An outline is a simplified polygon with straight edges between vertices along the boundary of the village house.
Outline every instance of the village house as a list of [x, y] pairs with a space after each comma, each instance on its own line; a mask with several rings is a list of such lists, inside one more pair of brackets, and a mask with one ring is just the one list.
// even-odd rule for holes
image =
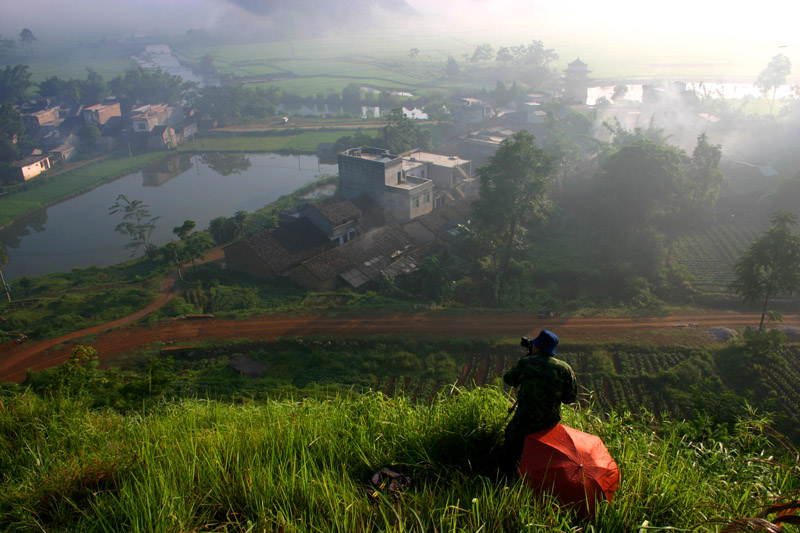
[[149, 104], [131, 110], [131, 121], [133, 129], [135, 133], [150, 133], [155, 127], [168, 124], [174, 110], [166, 104], [157, 105]]
[[88, 107], [83, 110], [83, 114], [84, 120], [87, 125], [94, 125], [98, 126], [106, 124], [111, 117], [121, 117], [121, 109], [120, 104], [112, 99], [108, 99], [102, 103]]
[[174, 130], [168, 126], [161, 125], [153, 128], [150, 132], [147, 138], [147, 147], [153, 149], [170, 149], [175, 148], [178, 144]]
[[51, 168], [50, 156], [41, 154], [39, 155], [33, 155], [18, 161], [11, 163], [11, 167], [15, 169], [16, 179], [19, 181], [26, 181], [35, 177], [47, 170]]
[[318, 255], [333, 246], [332, 241], [307, 218], [300, 218], [277, 227], [230, 244], [223, 248], [226, 267], [266, 279], [286, 275], [290, 269], [298, 265], [303, 261]]
[[313, 204], [305, 203], [280, 214], [280, 223], [286, 223], [294, 219], [307, 218], [320, 230], [324, 232], [333, 243], [338, 245], [346, 243], [355, 238], [362, 221], [362, 214], [360, 209], [353, 203], [340, 196], [334, 196]]
[[386, 276], [392, 277], [413, 272], [418, 268], [416, 260], [408, 253], [416, 247], [414, 241], [396, 225], [392, 224], [372, 231], [352, 241], [305, 260], [290, 270], [291, 279], [304, 288], [317, 291], [332, 290], [345, 285], [358, 289], [380, 282]]
[[398, 154], [391, 154], [388, 150], [368, 147], [348, 149], [338, 155], [340, 185], [343, 196], [348, 199], [353, 199], [365, 194], [369, 196], [391, 215], [399, 224], [430, 212], [434, 207], [470, 193], [477, 188], [477, 183], [472, 176], [471, 162], [452, 156], [445, 156], [414, 150]]
[[60, 110], [58, 106], [54, 105], [50, 105], [49, 100], [44, 99], [26, 103], [19, 107], [19, 111], [26, 128], [30, 132], [34, 132], [43, 125], [51, 124], [59, 120], [60, 116]]

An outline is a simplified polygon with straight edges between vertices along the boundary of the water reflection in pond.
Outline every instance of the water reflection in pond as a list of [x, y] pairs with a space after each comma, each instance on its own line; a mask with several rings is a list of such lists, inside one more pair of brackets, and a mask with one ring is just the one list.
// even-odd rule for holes
[[66, 270], [76, 267], [105, 266], [128, 260], [130, 253], [123, 248], [129, 240], [113, 230], [122, 217], [108, 215], [108, 209], [121, 193], [131, 200], [139, 200], [148, 205], [152, 216], [161, 216], [151, 237], [153, 244], [160, 245], [172, 239], [172, 229], [188, 219], [196, 221], [198, 230], [207, 228], [209, 221], [219, 216], [230, 216], [241, 210], [252, 212], [313, 181], [317, 176], [336, 174], [337, 166], [320, 164], [316, 156], [283, 156], [274, 154], [254, 155], [210, 153], [201, 156], [182, 154], [167, 158], [150, 167], [43, 210], [0, 231], [0, 242], [8, 251], [9, 263], [2, 268], [7, 281], [22, 277]]

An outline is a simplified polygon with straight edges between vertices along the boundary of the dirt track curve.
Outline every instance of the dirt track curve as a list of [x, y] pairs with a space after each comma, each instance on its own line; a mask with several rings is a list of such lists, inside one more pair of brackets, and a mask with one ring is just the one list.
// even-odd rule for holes
[[[663, 317], [633, 318], [539, 318], [538, 314], [510, 313], [465, 314], [452, 316], [424, 311], [416, 314], [347, 316], [330, 317], [311, 314], [284, 316], [267, 316], [241, 320], [212, 319], [208, 320], [177, 320], [150, 326], [132, 325], [136, 321], [167, 303], [176, 294], [174, 273], [162, 281], [158, 298], [136, 313], [111, 322], [77, 331], [57, 338], [20, 345], [9, 342], [0, 345], [0, 382], [25, 380], [26, 370], [41, 370], [62, 364], [80, 338], [92, 335], [92, 339], [86, 343], [95, 348], [103, 361], [155, 343], [175, 346], [189, 344], [205, 339], [225, 339], [244, 338], [258, 340], [270, 340], [282, 337], [309, 337], [326, 338], [368, 336], [471, 338], [515, 339], [523, 335], [531, 336], [543, 328], [554, 329], [564, 342], [649, 342], [655, 344], [675, 344], [708, 345], [716, 342], [707, 332], [710, 327], [740, 328], [759, 324], [760, 314], [724, 313], [686, 314]], [[203, 262], [218, 260], [224, 255], [217, 247], [204, 257]], [[785, 315], [784, 325], [800, 326], [800, 315]]]

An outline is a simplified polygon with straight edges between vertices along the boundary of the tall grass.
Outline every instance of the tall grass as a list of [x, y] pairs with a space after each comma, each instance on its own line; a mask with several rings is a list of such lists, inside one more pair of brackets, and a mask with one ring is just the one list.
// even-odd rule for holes
[[[42, 399], [29, 392], [4, 397], [0, 406], [0, 527], [9, 531], [344, 531], [483, 531], [560, 530], [631, 531], [646, 523], [655, 530], [670, 527], [716, 531], [719, 522], [756, 514], [757, 506], [798, 488], [797, 464], [783, 467], [759, 452], [769, 444], [755, 432], [726, 443], [694, 443], [682, 438], [680, 423], [651, 427], [649, 419], [622, 414], [596, 415], [590, 410], [566, 410], [566, 424], [600, 435], [621, 467], [622, 481], [614, 502], [600, 506], [596, 517], [585, 523], [547, 497], [537, 497], [522, 481], [495, 479], [492, 468], [509, 400], [498, 389], [449, 390], [428, 406], [374, 394], [313, 400], [254, 402], [237, 406], [202, 400], [165, 404], [152, 413], [123, 415], [112, 411], [91, 411], [78, 398]], [[361, 485], [372, 472], [391, 464], [414, 479], [398, 504], [388, 498], [368, 499]]]

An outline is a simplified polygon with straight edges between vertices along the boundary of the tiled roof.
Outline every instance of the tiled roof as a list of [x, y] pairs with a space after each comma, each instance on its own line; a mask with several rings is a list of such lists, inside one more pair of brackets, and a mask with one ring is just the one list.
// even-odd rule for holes
[[396, 225], [383, 227], [305, 261], [301, 263], [319, 280], [330, 280], [356, 267], [363, 271], [367, 271], [373, 266], [382, 267], [390, 262], [396, 256], [403, 253], [413, 245], [412, 240]]
[[246, 245], [276, 273], [281, 273], [309, 258], [322, 253], [330, 246], [330, 242], [326, 235], [307, 219], [299, 219], [248, 238], [243, 241]]
[[338, 195], [337, 195], [314, 204], [313, 207], [329, 221], [334, 226], [356, 219], [361, 216], [361, 210], [348, 200]]

